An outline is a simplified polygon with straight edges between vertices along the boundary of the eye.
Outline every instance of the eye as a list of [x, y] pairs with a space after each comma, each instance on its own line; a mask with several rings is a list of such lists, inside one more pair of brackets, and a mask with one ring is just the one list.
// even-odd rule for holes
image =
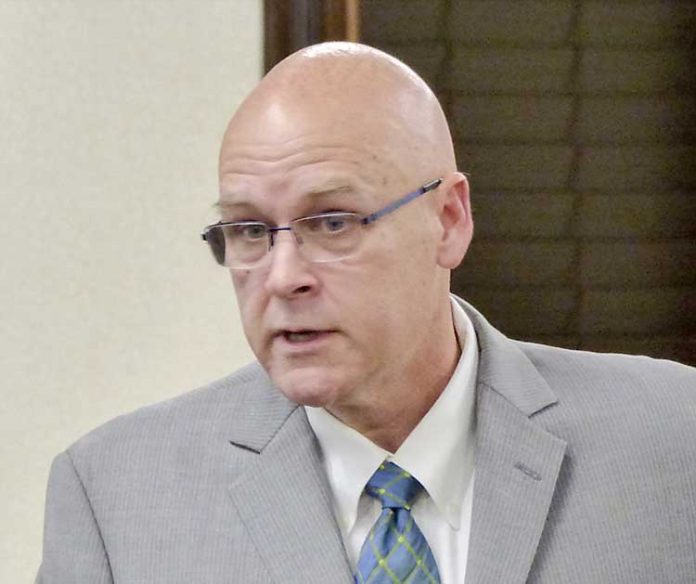
[[335, 214], [337, 215], [327, 215], [322, 218], [322, 226], [324, 230], [330, 232], [334, 233], [339, 232], [345, 230], [348, 226], [346, 215], [342, 214], [341, 215]]
[[343, 235], [350, 231], [355, 226], [358, 216], [352, 213], [333, 212], [313, 216], [301, 220], [301, 228], [312, 234], [326, 236], [334, 236]]
[[231, 230], [232, 235], [235, 239], [239, 239], [251, 242], [261, 240], [267, 237], [268, 227], [262, 223], [238, 223], [229, 226]]

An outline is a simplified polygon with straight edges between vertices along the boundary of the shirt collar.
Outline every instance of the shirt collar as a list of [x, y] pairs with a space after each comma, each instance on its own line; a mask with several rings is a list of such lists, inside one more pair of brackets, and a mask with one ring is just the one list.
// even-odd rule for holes
[[435, 403], [393, 455], [380, 447], [321, 408], [305, 407], [310, 424], [321, 446], [324, 465], [334, 497], [335, 510], [344, 530], [348, 533], [356, 522], [359, 499], [368, 480], [385, 459], [391, 460], [409, 472], [420, 481], [443, 517], [454, 529], [459, 529], [462, 505], [466, 488], [473, 472], [474, 418], [475, 385], [478, 363], [478, 349], [474, 327], [463, 309], [451, 298], [454, 326], [462, 353], [451, 379]]

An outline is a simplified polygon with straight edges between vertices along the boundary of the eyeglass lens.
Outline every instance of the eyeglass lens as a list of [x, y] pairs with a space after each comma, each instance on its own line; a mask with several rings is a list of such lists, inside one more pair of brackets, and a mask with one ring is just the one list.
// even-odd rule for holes
[[[343, 259], [355, 252], [361, 240], [363, 226], [361, 217], [351, 213], [332, 213], [297, 219], [289, 224], [299, 246], [300, 251], [307, 260], [315, 262], [327, 262]], [[206, 239], [217, 262], [225, 267], [249, 267], [260, 261], [269, 251], [280, 229], [269, 227], [262, 223], [244, 222], [211, 226], [206, 233]]]

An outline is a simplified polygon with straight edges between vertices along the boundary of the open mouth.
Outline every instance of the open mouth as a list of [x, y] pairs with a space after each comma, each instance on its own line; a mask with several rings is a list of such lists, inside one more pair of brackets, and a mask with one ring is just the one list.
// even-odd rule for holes
[[281, 334], [288, 341], [294, 343], [298, 343], [307, 342], [315, 339], [319, 337], [323, 334], [325, 334], [325, 331], [309, 330], [305, 330], [301, 331], [286, 331]]

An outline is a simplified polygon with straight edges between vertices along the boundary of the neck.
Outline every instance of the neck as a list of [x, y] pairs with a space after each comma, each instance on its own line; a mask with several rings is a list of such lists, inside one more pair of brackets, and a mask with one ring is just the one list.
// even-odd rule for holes
[[452, 321], [451, 310], [447, 310], [447, 316], [436, 330], [430, 329], [425, 336], [429, 349], [418, 352], [420, 358], [414, 360], [405, 368], [397, 374], [392, 373], [391, 378], [376, 380], [365, 390], [366, 399], [357, 405], [326, 407], [333, 415], [365, 436], [382, 448], [392, 453], [397, 450], [437, 400], [447, 385], [457, 365], [461, 353]]

